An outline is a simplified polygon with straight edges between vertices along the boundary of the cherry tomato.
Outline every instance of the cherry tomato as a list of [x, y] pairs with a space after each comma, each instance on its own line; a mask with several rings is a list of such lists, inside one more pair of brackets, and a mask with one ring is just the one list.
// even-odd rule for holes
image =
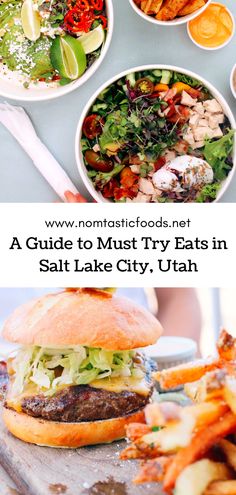
[[166, 158], [164, 157], [160, 157], [155, 161], [154, 165], [155, 171], [157, 171], [162, 168], [165, 164], [166, 162]]
[[154, 89], [154, 85], [150, 79], [146, 78], [142, 78], [137, 81], [134, 88], [136, 91], [142, 95], [148, 95], [153, 93]]
[[85, 136], [89, 139], [93, 139], [97, 136], [101, 134], [102, 134], [102, 126], [104, 122], [102, 118], [98, 115], [96, 114], [92, 114], [88, 116], [87, 116], [84, 121], [82, 131]]
[[103, 172], [109, 172], [113, 170], [114, 166], [113, 162], [107, 158], [103, 158], [101, 155], [97, 153], [92, 150], [87, 150], [85, 153], [85, 159], [90, 166], [95, 170]]
[[119, 200], [124, 198], [128, 198], [132, 199], [136, 197], [138, 193], [138, 184], [131, 188], [127, 188], [123, 187], [115, 188], [114, 192], [114, 196], [115, 200]]
[[180, 123], [185, 123], [188, 119], [190, 114], [189, 110], [186, 106], [180, 105], [176, 106], [175, 107], [176, 110], [175, 113], [168, 113], [167, 116], [168, 121], [175, 123], [179, 122]]
[[116, 188], [119, 188], [119, 184], [117, 179], [113, 178], [104, 186], [104, 187], [102, 191], [103, 196], [106, 198], [113, 198], [114, 196], [114, 192]]

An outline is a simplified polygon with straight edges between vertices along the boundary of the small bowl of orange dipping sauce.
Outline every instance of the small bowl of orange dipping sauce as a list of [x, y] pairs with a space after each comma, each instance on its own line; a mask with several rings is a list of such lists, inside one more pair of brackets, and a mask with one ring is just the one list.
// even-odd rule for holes
[[236, 64], [235, 64], [231, 72], [230, 81], [230, 85], [232, 93], [235, 99], [236, 97]]
[[230, 42], [235, 32], [235, 24], [234, 17], [226, 6], [220, 3], [213, 2], [207, 7], [203, 13], [188, 23], [187, 30], [188, 28], [188, 33], [192, 41], [200, 48], [208, 50], [214, 50], [222, 48]]

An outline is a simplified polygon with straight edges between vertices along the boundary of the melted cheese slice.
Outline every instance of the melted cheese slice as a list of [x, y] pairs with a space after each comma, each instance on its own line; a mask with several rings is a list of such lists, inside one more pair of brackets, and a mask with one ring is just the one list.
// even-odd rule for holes
[[136, 393], [144, 396], [148, 396], [150, 392], [150, 386], [144, 377], [140, 379], [129, 377], [121, 377], [111, 378], [107, 377], [109, 378], [105, 378], [98, 380], [96, 380], [90, 383], [89, 386], [95, 388], [103, 389], [110, 392], [119, 393], [123, 391], [128, 391]]
[[[97, 380], [95, 380], [88, 385], [89, 386], [94, 388], [101, 389], [111, 392], [120, 393], [124, 391], [128, 391], [136, 393], [143, 396], [148, 396], [150, 392], [150, 386], [145, 377], [141, 378], [127, 377], [123, 377], [109, 378], [110, 377]], [[32, 383], [27, 386], [24, 391], [20, 395], [16, 397], [11, 394], [11, 390], [9, 390], [7, 398], [7, 405], [18, 412], [22, 411], [21, 403], [24, 398], [32, 396], [38, 395], [40, 392], [37, 386]], [[57, 389], [57, 392], [65, 387], [61, 386], [61, 387]]]

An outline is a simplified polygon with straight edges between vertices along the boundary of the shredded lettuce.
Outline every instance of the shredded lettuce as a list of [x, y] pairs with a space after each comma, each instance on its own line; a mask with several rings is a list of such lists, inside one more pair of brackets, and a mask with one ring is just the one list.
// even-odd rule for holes
[[78, 346], [71, 348], [46, 348], [35, 346], [33, 347], [22, 347], [13, 361], [12, 365], [15, 373], [14, 378], [12, 392], [15, 396], [21, 394], [26, 386], [34, 383], [38, 388], [40, 392], [48, 395], [52, 395], [56, 392], [58, 388], [67, 385], [85, 385], [90, 383], [97, 379], [101, 379], [109, 377], [127, 377], [131, 376], [141, 378], [144, 374], [139, 365], [135, 363], [133, 359], [137, 351], [108, 351], [98, 348], [93, 348], [82, 346]]

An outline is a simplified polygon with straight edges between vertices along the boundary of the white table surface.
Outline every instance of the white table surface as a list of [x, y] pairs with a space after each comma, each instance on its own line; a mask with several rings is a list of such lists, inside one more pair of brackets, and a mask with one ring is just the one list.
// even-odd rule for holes
[[[74, 152], [74, 141], [76, 127], [81, 111], [88, 99], [101, 84], [121, 71], [138, 65], [156, 63], [171, 64], [192, 70], [202, 75], [216, 86], [226, 98], [236, 116], [236, 100], [232, 97], [229, 85], [229, 78], [231, 70], [236, 61], [236, 36], [225, 49], [209, 52], [195, 46], [188, 37], [185, 25], [173, 28], [156, 26], [145, 21], [133, 11], [127, 0], [113, 0], [115, 13], [115, 26], [113, 40], [109, 51], [102, 65], [91, 80], [81, 88], [62, 98], [46, 102], [32, 103], [23, 103], [24, 107], [30, 115], [41, 138], [65, 169], [80, 191], [89, 199], [89, 195], [83, 186], [77, 170]], [[50, 202], [59, 200], [51, 188], [39, 174], [28, 157], [5, 129], [0, 124], [0, 202]], [[227, 202], [234, 202], [236, 198], [236, 174], [222, 201]], [[224, 2], [231, 10], [236, 18], [236, 0], [225, 0]]]

